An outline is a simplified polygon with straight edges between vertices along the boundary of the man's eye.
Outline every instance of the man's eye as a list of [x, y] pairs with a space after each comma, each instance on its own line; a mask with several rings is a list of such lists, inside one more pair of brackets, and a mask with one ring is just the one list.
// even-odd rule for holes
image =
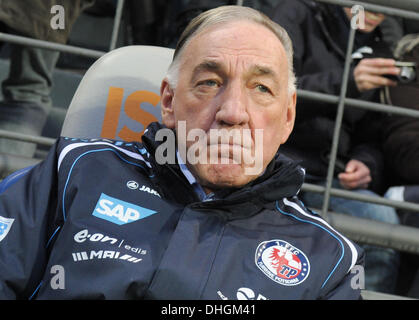
[[269, 93], [271, 92], [269, 88], [261, 84], [258, 84], [256, 87], [260, 92], [265, 93]]
[[219, 84], [214, 80], [206, 80], [202, 81], [197, 84], [202, 85], [213, 87], [211, 86], [216, 86]]

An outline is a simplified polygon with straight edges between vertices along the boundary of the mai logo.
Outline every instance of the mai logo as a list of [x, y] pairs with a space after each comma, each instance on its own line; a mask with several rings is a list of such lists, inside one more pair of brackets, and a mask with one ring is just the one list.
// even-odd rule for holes
[[116, 224], [121, 225], [133, 222], [147, 217], [158, 212], [114, 198], [102, 193], [92, 214], [94, 216], [111, 222]]

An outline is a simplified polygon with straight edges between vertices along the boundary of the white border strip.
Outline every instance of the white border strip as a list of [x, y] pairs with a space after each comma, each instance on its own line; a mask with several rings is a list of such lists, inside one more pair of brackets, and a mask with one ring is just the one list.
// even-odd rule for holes
[[97, 141], [99, 142], [78, 143], [71, 144], [65, 147], [59, 155], [58, 164], [57, 170], [59, 171], [62, 162], [64, 158], [68, 153], [76, 148], [77, 148], [89, 145], [105, 145], [110, 146], [118, 150], [131, 157], [145, 162], [147, 166], [151, 168], [151, 166], [149, 162], [145, 161], [145, 160], [140, 154], [129, 151], [119, 147], [111, 143], [104, 142], [102, 141]]

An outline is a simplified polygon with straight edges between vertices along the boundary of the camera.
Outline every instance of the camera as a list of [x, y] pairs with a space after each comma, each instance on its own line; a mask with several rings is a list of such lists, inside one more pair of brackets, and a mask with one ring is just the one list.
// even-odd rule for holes
[[[417, 76], [417, 63], [408, 61], [396, 61], [395, 66], [400, 68], [400, 73], [398, 76], [390, 75], [384, 75], [384, 77], [388, 78], [395, 81], [406, 84], [412, 83], [416, 80]], [[373, 58], [377, 57], [373, 52], [373, 50], [369, 47], [362, 47], [352, 54], [352, 59], [357, 62], [364, 58]]]
[[402, 83], [411, 83], [416, 80], [417, 74], [417, 63], [413, 62], [406, 62], [396, 61], [396, 62], [395, 66], [401, 69], [400, 73], [397, 77], [397, 80], [401, 82]]
[[395, 66], [399, 68], [400, 68], [400, 74], [396, 76], [392, 75], [385, 75], [383, 76], [387, 78], [404, 84], [409, 84], [413, 83], [416, 79], [417, 75], [417, 63], [413, 62], [408, 62], [396, 61]]

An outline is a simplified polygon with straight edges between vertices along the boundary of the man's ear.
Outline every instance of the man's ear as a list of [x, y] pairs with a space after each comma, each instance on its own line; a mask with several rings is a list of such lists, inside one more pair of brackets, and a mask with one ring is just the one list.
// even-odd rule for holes
[[162, 121], [164, 125], [168, 128], [175, 128], [175, 120], [173, 106], [174, 90], [171, 88], [167, 78], [165, 78], [162, 82], [160, 90], [161, 101], [160, 99], [161, 111]]
[[286, 119], [283, 138], [281, 144], [285, 143], [292, 132], [294, 126], [296, 114], [296, 107], [297, 95], [295, 90], [291, 95], [289, 95], [287, 108], [286, 113]]

